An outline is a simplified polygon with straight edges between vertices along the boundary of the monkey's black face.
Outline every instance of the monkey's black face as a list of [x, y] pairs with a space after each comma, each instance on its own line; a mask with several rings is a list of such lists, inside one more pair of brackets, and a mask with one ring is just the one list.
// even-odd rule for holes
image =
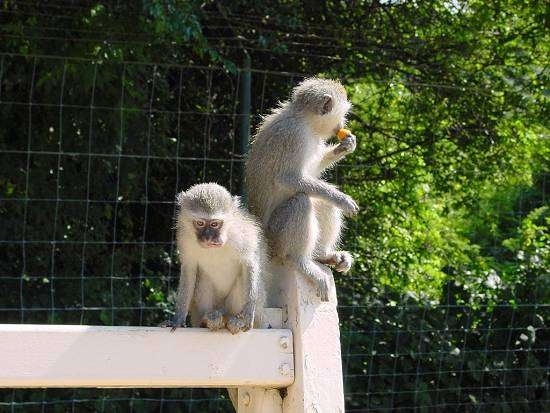
[[225, 231], [223, 227], [223, 220], [217, 219], [198, 219], [193, 221], [197, 240], [202, 247], [207, 248], [218, 248], [223, 246], [226, 240]]

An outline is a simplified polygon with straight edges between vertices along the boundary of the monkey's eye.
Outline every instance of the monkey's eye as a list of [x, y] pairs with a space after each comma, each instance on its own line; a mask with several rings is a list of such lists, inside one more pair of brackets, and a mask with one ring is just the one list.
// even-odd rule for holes
[[210, 227], [213, 228], [217, 228], [221, 227], [221, 222], [219, 221], [213, 221], [210, 223]]
[[198, 227], [204, 227], [205, 225], [205, 221], [201, 220], [197, 220], [196, 222], [195, 220], [195, 225]]

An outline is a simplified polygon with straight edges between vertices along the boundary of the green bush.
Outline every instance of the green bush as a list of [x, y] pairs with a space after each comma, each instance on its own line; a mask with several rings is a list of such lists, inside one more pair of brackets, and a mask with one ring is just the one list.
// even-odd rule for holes
[[[341, 185], [363, 207], [357, 219], [349, 220], [343, 243], [357, 260], [351, 274], [337, 276], [347, 411], [450, 411], [525, 412], [550, 410], [548, 391], [549, 246], [548, 165], [548, 38], [545, 3], [510, 0], [488, 3], [479, 1], [383, 2], [201, 2], [165, 1], [35, 4], [7, 0], [0, 7], [3, 41], [0, 50], [0, 287], [0, 322], [126, 325], [155, 325], [170, 316], [179, 271], [173, 229], [175, 192], [201, 181], [216, 181], [237, 193], [241, 183], [242, 163], [237, 141], [239, 68], [246, 48], [252, 60], [252, 126], [306, 74], [341, 78], [354, 105], [349, 124], [358, 137], [358, 150], [326, 177]], [[231, 411], [226, 394], [217, 390], [155, 389], [98, 390], [50, 389], [0, 391], [0, 411]]]

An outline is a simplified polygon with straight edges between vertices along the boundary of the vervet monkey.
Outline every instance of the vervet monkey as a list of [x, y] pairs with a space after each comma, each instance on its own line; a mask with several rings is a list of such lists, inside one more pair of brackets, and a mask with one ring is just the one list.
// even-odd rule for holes
[[195, 327], [206, 327], [214, 331], [225, 327], [234, 334], [240, 331], [246, 331], [253, 327], [257, 308], [263, 306], [264, 294], [262, 279], [262, 270], [266, 259], [265, 255], [266, 249], [261, 229], [255, 218], [241, 208], [239, 197], [234, 197], [222, 186], [212, 183], [194, 185], [187, 190], [178, 194], [176, 199], [179, 209], [177, 217], [177, 243], [181, 264], [181, 272], [176, 301], [176, 311], [173, 320], [163, 325], [172, 327], [172, 331], [185, 324], [188, 312], [191, 316], [191, 325]]
[[342, 214], [349, 216], [358, 213], [358, 206], [354, 200], [321, 178], [322, 172], [356, 149], [356, 136], [350, 135], [338, 144], [327, 144], [327, 140], [345, 125], [347, 113], [351, 107], [344, 87], [337, 81], [309, 77], [293, 89], [290, 100], [282, 103], [263, 119], [252, 143], [246, 164], [246, 180], [248, 187], [249, 205], [250, 211], [261, 219], [273, 258], [278, 258], [290, 264], [314, 282], [321, 300], [328, 301], [328, 286], [325, 274], [314, 261], [333, 266], [337, 272], [346, 272], [351, 268], [352, 258], [349, 252], [336, 250], [343, 223]]

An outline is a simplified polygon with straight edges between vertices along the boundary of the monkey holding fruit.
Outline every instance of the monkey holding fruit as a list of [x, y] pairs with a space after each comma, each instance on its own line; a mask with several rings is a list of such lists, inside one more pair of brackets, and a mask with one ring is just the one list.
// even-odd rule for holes
[[[351, 106], [344, 87], [337, 81], [315, 78], [308, 78], [293, 89], [290, 100], [282, 103], [267, 116], [260, 125], [251, 146], [246, 164], [246, 176], [250, 211], [261, 219], [273, 258], [282, 260], [303, 274], [314, 283], [321, 300], [328, 301], [328, 281], [324, 272], [317, 266], [316, 262], [333, 266], [338, 272], [346, 272], [352, 267], [352, 258], [349, 252], [337, 250], [343, 224], [343, 215], [352, 216], [358, 212], [358, 204], [351, 198], [320, 177], [324, 171], [356, 149], [356, 137], [346, 130], [341, 131], [346, 121], [346, 115]], [[339, 131], [340, 144], [328, 144], [327, 140]]]

